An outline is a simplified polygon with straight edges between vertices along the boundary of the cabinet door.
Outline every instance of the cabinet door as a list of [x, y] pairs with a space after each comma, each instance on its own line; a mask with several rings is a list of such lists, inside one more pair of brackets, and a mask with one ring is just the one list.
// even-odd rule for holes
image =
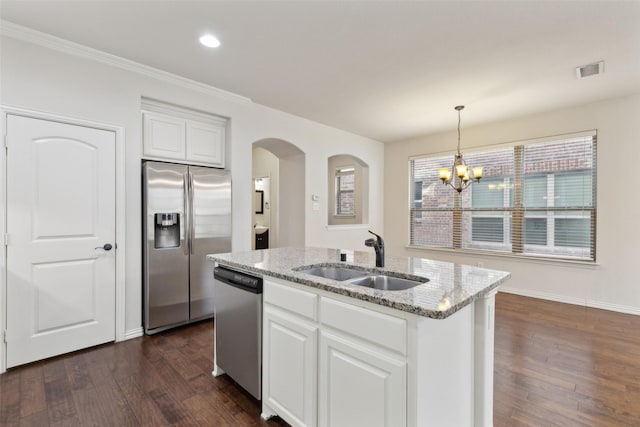
[[186, 121], [186, 137], [187, 141], [186, 150], [186, 159], [193, 162], [204, 163], [219, 167], [224, 167], [225, 163], [224, 154], [225, 129], [224, 125], [218, 125], [193, 121]]
[[263, 320], [264, 324], [263, 333], [263, 401], [268, 405], [283, 419], [293, 426], [316, 426], [316, 420], [317, 382], [316, 378], [317, 366], [317, 327], [302, 318], [279, 310], [265, 303]]
[[399, 358], [393, 358], [373, 347], [359, 345], [340, 336], [322, 331], [320, 338], [319, 380], [319, 394], [318, 421], [320, 426], [343, 427], [374, 426], [397, 427], [406, 426], [406, 362]]
[[175, 160], [185, 160], [186, 151], [185, 128], [185, 120], [180, 118], [158, 113], [151, 113], [145, 112], [143, 116], [144, 129], [143, 130], [143, 154], [146, 157], [170, 159]]

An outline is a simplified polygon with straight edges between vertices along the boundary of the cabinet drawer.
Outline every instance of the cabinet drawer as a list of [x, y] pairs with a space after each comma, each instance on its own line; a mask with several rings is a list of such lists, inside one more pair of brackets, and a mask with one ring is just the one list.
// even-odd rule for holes
[[295, 288], [270, 281], [265, 280], [264, 285], [264, 290], [263, 299], [265, 303], [269, 303], [317, 322], [317, 303], [318, 297], [316, 294]]
[[327, 325], [362, 339], [405, 355], [407, 354], [407, 324], [406, 319], [396, 317], [342, 302], [322, 296], [320, 303], [320, 320], [322, 324]]

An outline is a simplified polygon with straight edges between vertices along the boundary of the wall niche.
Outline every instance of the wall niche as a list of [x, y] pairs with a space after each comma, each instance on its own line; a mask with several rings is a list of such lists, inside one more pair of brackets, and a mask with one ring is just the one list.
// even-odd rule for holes
[[367, 164], [356, 156], [341, 154], [328, 157], [328, 226], [367, 225], [369, 218], [369, 168]]

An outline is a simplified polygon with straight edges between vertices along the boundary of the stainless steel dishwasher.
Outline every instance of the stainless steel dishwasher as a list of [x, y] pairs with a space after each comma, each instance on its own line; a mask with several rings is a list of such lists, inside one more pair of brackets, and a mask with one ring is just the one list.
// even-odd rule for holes
[[257, 399], [261, 400], [261, 358], [262, 328], [262, 297], [263, 279], [246, 273], [218, 266], [214, 268], [215, 316], [214, 328], [215, 332], [215, 362], [214, 375], [226, 373], [243, 388]]

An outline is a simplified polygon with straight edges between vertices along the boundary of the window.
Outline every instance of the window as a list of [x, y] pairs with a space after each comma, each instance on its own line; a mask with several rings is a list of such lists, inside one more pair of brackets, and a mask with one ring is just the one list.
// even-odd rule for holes
[[341, 168], [336, 170], [335, 182], [336, 194], [336, 210], [335, 214], [338, 216], [351, 216], [355, 215], [355, 202], [354, 198], [355, 186], [355, 170], [352, 166], [348, 168]]
[[438, 168], [451, 166], [453, 155], [414, 158], [410, 160], [410, 244], [415, 246], [510, 253], [519, 255], [588, 260], [595, 261], [596, 183], [596, 133], [590, 132], [582, 135], [553, 138], [543, 142], [531, 141], [507, 147], [495, 148], [463, 154], [468, 164], [484, 166], [484, 175], [480, 183], [474, 183], [460, 194], [439, 180]]

